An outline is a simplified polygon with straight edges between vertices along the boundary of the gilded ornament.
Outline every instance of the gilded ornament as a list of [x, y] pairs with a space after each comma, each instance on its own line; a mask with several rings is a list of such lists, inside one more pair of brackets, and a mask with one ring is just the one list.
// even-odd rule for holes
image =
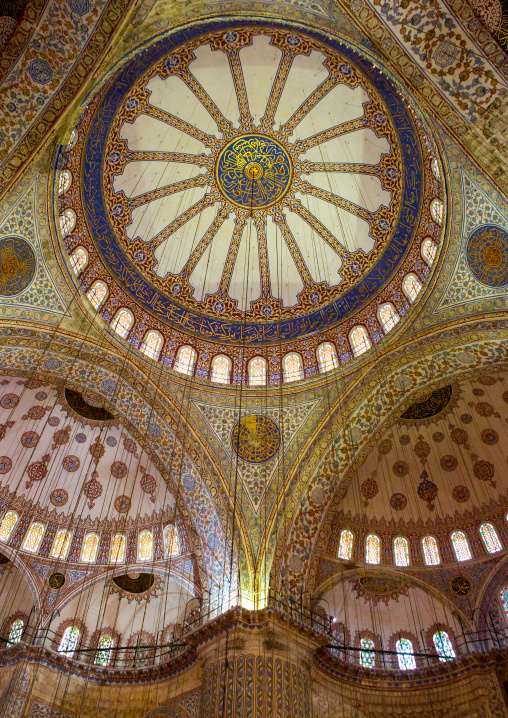
[[0, 240], [0, 295], [12, 297], [24, 291], [31, 283], [35, 275], [36, 267], [36, 261], [34, 252], [30, 245], [24, 240], [20, 238], [8, 237]]
[[232, 445], [239, 457], [251, 463], [259, 463], [267, 461], [275, 455], [279, 449], [281, 441], [281, 436], [279, 428], [273, 419], [263, 415], [251, 414], [240, 419], [233, 429], [232, 436]]
[[421, 482], [418, 487], [417, 491], [418, 495], [421, 499], [427, 503], [429, 510], [433, 510], [435, 508], [435, 504], [433, 503], [437, 496], [438, 492], [438, 487], [433, 482], [429, 480], [428, 473], [424, 470], [420, 476]]

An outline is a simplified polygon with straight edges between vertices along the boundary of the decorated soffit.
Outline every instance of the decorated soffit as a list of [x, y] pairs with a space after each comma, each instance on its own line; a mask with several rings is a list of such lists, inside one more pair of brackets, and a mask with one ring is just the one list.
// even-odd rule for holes
[[123, 66], [116, 78], [99, 93], [78, 124], [77, 141], [61, 158], [74, 180], [60, 207], [76, 212], [76, 229], [65, 241], [70, 252], [83, 243], [89, 251], [89, 261], [79, 280], [85, 288], [99, 277], [109, 282], [109, 293], [101, 311], [110, 318], [120, 306], [136, 306], [144, 313], [143, 329], [166, 325], [219, 342], [270, 343], [326, 329], [368, 308], [374, 319], [378, 302], [403, 296], [399, 285], [410, 270], [423, 281], [429, 271], [420, 256], [419, 244], [426, 235], [440, 242], [440, 228], [430, 216], [431, 200], [442, 195], [441, 184], [432, 170], [433, 152], [422, 124], [388, 76], [351, 46], [325, 39], [316, 31], [304, 34], [301, 28], [269, 29], [239, 21], [236, 27], [213, 22], [183, 35], [178, 32], [151, 45]]

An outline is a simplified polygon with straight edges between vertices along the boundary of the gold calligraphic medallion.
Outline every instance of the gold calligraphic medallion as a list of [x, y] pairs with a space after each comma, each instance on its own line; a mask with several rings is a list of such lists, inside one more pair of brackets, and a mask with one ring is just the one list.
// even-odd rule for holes
[[279, 428], [275, 422], [271, 418], [261, 415], [248, 415], [240, 419], [233, 429], [232, 440], [233, 447], [240, 458], [252, 463], [259, 463], [267, 461], [276, 454], [280, 446], [281, 440], [281, 436]]

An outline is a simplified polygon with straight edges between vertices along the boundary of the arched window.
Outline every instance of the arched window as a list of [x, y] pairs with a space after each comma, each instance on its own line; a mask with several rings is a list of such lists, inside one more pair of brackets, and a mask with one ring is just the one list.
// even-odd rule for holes
[[332, 370], [338, 367], [339, 364], [335, 348], [332, 343], [327, 342], [321, 344], [318, 348], [317, 353], [320, 372], [324, 373]]
[[303, 370], [301, 358], [297, 353], [292, 352], [292, 353], [286, 355], [283, 360], [283, 378], [284, 382], [291, 382], [303, 379]]
[[400, 536], [394, 539], [394, 547], [395, 565], [403, 567], [409, 566], [409, 547], [407, 539]]
[[67, 237], [73, 230], [75, 226], [76, 222], [76, 216], [73, 210], [67, 209], [61, 214], [59, 218], [60, 228], [61, 234], [63, 238]]
[[65, 151], [69, 151], [75, 145], [78, 136], [75, 128], [71, 133], [67, 144], [65, 147]]
[[504, 609], [507, 620], [508, 618], [508, 587], [503, 587], [500, 592], [500, 599]]
[[141, 531], [139, 535], [138, 550], [138, 560], [143, 561], [148, 561], [152, 560], [153, 552], [153, 543], [152, 534], [150, 530], [146, 529]]
[[69, 530], [65, 529], [60, 529], [56, 535], [51, 554], [53, 558], [60, 559], [65, 559], [70, 545], [71, 538], [71, 534]]
[[22, 637], [24, 627], [24, 623], [23, 619], [19, 618], [12, 623], [9, 633], [8, 642], [7, 646], [11, 646], [20, 642]]
[[14, 511], [8, 511], [5, 515], [0, 525], [0, 540], [4, 541], [8, 541], [11, 535], [13, 530], [17, 523], [19, 518], [17, 513]]
[[87, 296], [90, 301], [95, 309], [99, 309], [103, 303], [107, 295], [108, 291], [107, 286], [103, 281], [97, 280], [93, 284], [87, 292]]
[[23, 549], [30, 552], [35, 553], [38, 551], [44, 532], [45, 528], [43, 524], [39, 522], [36, 522], [31, 525], [29, 530], [24, 540]]
[[372, 534], [366, 537], [366, 563], [373, 564], [380, 564], [380, 540], [377, 535]]
[[251, 359], [248, 365], [248, 383], [252, 386], [264, 386], [267, 382], [267, 363], [265, 359], [258, 356]]
[[70, 626], [65, 629], [57, 652], [64, 654], [66, 657], [70, 658], [74, 653], [78, 644], [80, 636], [80, 630], [75, 626]]
[[112, 329], [123, 338], [126, 338], [134, 322], [134, 318], [132, 314], [128, 309], [122, 308], [117, 313], [111, 324]]
[[378, 317], [381, 324], [386, 335], [398, 322], [399, 322], [400, 318], [394, 307], [391, 303], [384, 303], [378, 310]]
[[440, 174], [438, 161], [435, 157], [432, 162], [432, 169], [435, 176], [438, 181], [440, 178]]
[[141, 351], [146, 355], [154, 360], [158, 360], [162, 348], [163, 342], [163, 338], [160, 333], [154, 330], [150, 330], [146, 335], [141, 346]]
[[415, 301], [422, 288], [422, 285], [418, 278], [413, 274], [408, 274], [405, 278], [402, 286], [404, 293], [411, 302]]
[[80, 274], [86, 266], [88, 262], [88, 255], [85, 249], [79, 246], [70, 256], [70, 263], [73, 270], [76, 275]]
[[416, 668], [416, 664], [413, 652], [413, 646], [410, 640], [406, 638], [400, 638], [395, 642], [399, 668], [402, 670], [412, 670]]
[[360, 648], [362, 649], [360, 653], [360, 662], [363, 667], [370, 668], [375, 668], [375, 654], [373, 651], [375, 647], [374, 641], [370, 638], [362, 637], [360, 640]]
[[180, 552], [179, 542], [179, 538], [177, 529], [174, 525], [168, 524], [164, 530], [164, 535], [165, 553], [166, 557], [179, 554]]
[[113, 651], [112, 652], [113, 642], [113, 638], [108, 635], [101, 636], [97, 645], [97, 652], [95, 658], [95, 664], [106, 666], [110, 663], [111, 658]]
[[174, 365], [174, 369], [180, 373], [190, 376], [193, 375], [197, 355], [195, 350], [189, 346], [182, 346], [179, 350]]
[[349, 335], [350, 343], [355, 357], [357, 357], [369, 350], [371, 346], [371, 343], [365, 327], [358, 325], [352, 329]]
[[95, 561], [98, 549], [99, 542], [99, 538], [98, 534], [94, 533], [89, 533], [85, 538], [82, 549], [81, 556], [81, 561], [84, 562], [90, 563]]
[[485, 523], [481, 525], [479, 530], [486, 547], [488, 553], [494, 553], [502, 550], [502, 546], [495, 529], [493, 525], [489, 523]]
[[456, 657], [454, 649], [450, 639], [448, 635], [445, 631], [439, 630], [433, 635], [433, 641], [441, 662], [445, 662], [452, 659]]
[[228, 384], [230, 380], [231, 370], [231, 360], [227, 356], [219, 355], [213, 358], [211, 366], [211, 381], [214, 382], [224, 384]]
[[430, 239], [426, 239], [422, 244], [421, 249], [421, 253], [424, 260], [430, 268], [433, 264], [436, 254], [437, 248], [436, 244]]
[[460, 531], [454, 531], [451, 536], [451, 538], [455, 554], [458, 561], [463, 561], [471, 559], [471, 554], [467, 539], [464, 533]]
[[64, 170], [60, 172], [58, 180], [58, 194], [61, 195], [65, 193], [70, 188], [72, 180], [72, 176], [69, 170]]
[[351, 560], [353, 544], [353, 535], [351, 531], [345, 529], [341, 532], [338, 553], [338, 557], [347, 560]]
[[431, 205], [431, 213], [433, 218], [436, 223], [441, 225], [443, 221], [444, 215], [444, 206], [442, 201], [438, 199], [434, 199]]
[[426, 565], [440, 565], [440, 559], [437, 541], [433, 536], [427, 536], [422, 539], [422, 544], [424, 556], [425, 561]]
[[114, 534], [114, 536], [111, 548], [110, 561], [112, 563], [122, 563], [125, 559], [126, 539], [125, 535], [121, 533]]

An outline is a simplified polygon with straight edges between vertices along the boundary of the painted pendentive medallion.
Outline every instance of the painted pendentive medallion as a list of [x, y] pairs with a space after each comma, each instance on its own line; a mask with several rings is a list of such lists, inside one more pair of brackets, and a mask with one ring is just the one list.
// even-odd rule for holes
[[469, 238], [466, 251], [467, 263], [474, 277], [480, 282], [491, 287], [502, 287], [508, 285], [508, 232], [503, 228], [493, 225], [485, 225], [475, 230]]
[[267, 461], [275, 455], [279, 449], [281, 441], [281, 435], [280, 430], [275, 421], [268, 417], [261, 415], [248, 415], [240, 419], [235, 426], [232, 433], [232, 445], [239, 457], [250, 463], [259, 463]]
[[36, 260], [34, 252], [30, 245], [23, 239], [16, 237], [8, 237], [0, 240], [0, 296], [13, 296], [20, 293], [28, 287], [34, 278], [36, 267]]

